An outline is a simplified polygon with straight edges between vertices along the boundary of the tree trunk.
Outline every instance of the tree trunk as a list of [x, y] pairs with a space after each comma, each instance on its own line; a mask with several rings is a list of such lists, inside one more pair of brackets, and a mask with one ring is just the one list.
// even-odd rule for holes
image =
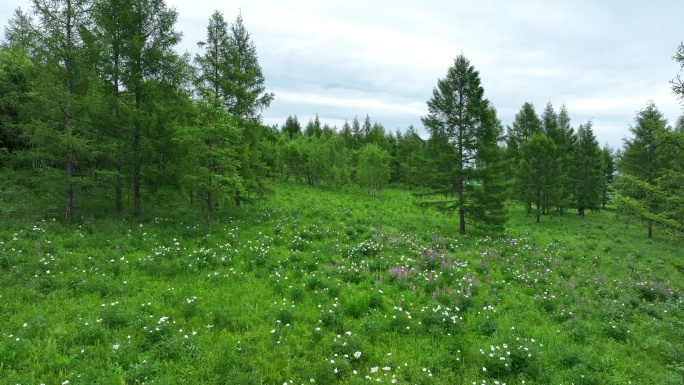
[[212, 213], [212, 196], [211, 191], [207, 191], [207, 197], [206, 201], [207, 205], [207, 210], [204, 222], [204, 227], [203, 231], [206, 236], [209, 232], [210, 225]]
[[463, 176], [459, 175], [457, 183], [457, 190], [459, 206], [459, 233], [465, 234], [466, 230], [465, 221], [465, 214], [463, 194], [464, 194], [463, 187]]
[[536, 192], [537, 198], [536, 211], [536, 223], [540, 223], [540, 218], [541, 214], [540, 209], [541, 211], [541, 192], [538, 188]]
[[73, 186], [72, 181], [74, 161], [73, 158], [73, 151], [70, 147], [67, 150], [66, 174], [67, 180], [67, 185], [65, 193], [65, 219], [68, 223], [73, 220]]
[[133, 169], [133, 184], [134, 206], [134, 216], [138, 218], [141, 214], [141, 194], [140, 190], [141, 180], [141, 173], [140, 144], [140, 134], [137, 132], [139, 128], [136, 128], [136, 133], [134, 134], [133, 151], [133, 158], [134, 162]]
[[117, 214], [123, 214], [122, 186], [122, 163], [121, 159], [119, 155], [117, 155], [115, 162], [116, 179], [115, 180], [115, 207]]
[[65, 193], [65, 219], [68, 223], [73, 220], [73, 187], [72, 180], [74, 169], [75, 157], [73, 145], [72, 141], [74, 120], [72, 100], [74, 87], [73, 83], [74, 69], [73, 57], [69, 56], [73, 53], [73, 32], [74, 27], [72, 17], [71, 2], [67, 1], [66, 6], [66, 40], [67, 50], [72, 50], [67, 52], [64, 63], [66, 76], [65, 124], [65, 131], [67, 139], [66, 158], [65, 166], [66, 170], [67, 185]]
[[[141, 128], [140, 117], [142, 106], [142, 94], [141, 85], [137, 84], [135, 91], [135, 111], [134, 124], [133, 147], [133, 178], [134, 212], [134, 217], [139, 217], [141, 214], [141, 194], [140, 190], [141, 180], [141, 156], [140, 152], [141, 136]], [[141, 64], [141, 60], [139, 57], [137, 64], [138, 73], [140, 73]], [[142, 83], [142, 78], [137, 80]]]

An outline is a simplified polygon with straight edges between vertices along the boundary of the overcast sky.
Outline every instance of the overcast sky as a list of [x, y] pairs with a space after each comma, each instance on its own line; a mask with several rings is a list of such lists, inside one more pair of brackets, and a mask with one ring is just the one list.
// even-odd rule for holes
[[[540, 114], [549, 100], [557, 108], [565, 102], [575, 127], [591, 119], [600, 144], [620, 146], [637, 112], [652, 99], [671, 123], [684, 111], [671, 92], [669, 81], [681, 71], [672, 58], [684, 36], [684, 1], [607, 1], [507, 1], [388, 1], [256, 0], [242, 1], [166, 0], [180, 13], [177, 28], [185, 34], [178, 51], [197, 52], [196, 42], [204, 40], [209, 17], [216, 8], [231, 22], [240, 12], [256, 46], [268, 90], [276, 93], [275, 102], [263, 113], [265, 124], [282, 124], [288, 115], [297, 115], [303, 124], [318, 113], [322, 121], [340, 127], [345, 119], [370, 117], [390, 130], [405, 130], [411, 123], [422, 132], [421, 116], [427, 113], [426, 103], [439, 78], [443, 78], [457, 55], [462, 52], [479, 71], [486, 97], [492, 101], [504, 125], [510, 125], [523, 103], [532, 102]], [[31, 9], [29, 0], [0, 0], [0, 21], [4, 25], [15, 8]]]

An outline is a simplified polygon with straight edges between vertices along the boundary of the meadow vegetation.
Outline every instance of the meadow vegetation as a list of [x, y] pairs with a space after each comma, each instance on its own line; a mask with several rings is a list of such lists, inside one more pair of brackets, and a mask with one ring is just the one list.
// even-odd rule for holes
[[205, 236], [198, 211], [170, 201], [155, 206], [140, 218], [100, 216], [96, 207], [79, 207], [79, 212], [93, 213], [69, 223], [59, 221], [60, 209], [38, 207], [1, 218], [0, 235], [0, 382], [10, 384], [174, 384], [178, 383], [235, 384], [360, 384], [364, 383], [439, 384], [684, 384], [684, 257], [681, 240], [662, 232], [647, 240], [641, 224], [610, 209], [589, 214], [582, 220], [574, 213], [546, 215], [542, 228], [522, 205], [510, 205], [505, 237], [493, 238], [474, 232], [462, 236], [457, 215], [416, 206], [411, 193], [398, 189], [380, 190], [374, 199], [359, 188], [328, 189], [292, 183], [275, 183], [273, 196], [256, 204], [216, 210], [213, 232]]

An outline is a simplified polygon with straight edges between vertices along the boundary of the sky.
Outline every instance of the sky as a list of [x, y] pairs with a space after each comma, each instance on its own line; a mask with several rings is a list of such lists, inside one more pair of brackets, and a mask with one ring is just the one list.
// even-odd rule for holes
[[[303, 125], [317, 114], [322, 122], [338, 127], [357, 116], [361, 122], [366, 116], [390, 130], [406, 130], [411, 124], [426, 138], [420, 118], [428, 113], [426, 103], [439, 79], [444, 78], [457, 55], [464, 54], [479, 73], [485, 95], [497, 109], [500, 120], [507, 127], [525, 102], [533, 103], [539, 115], [549, 101], [557, 109], [565, 103], [575, 128], [591, 119], [599, 144], [620, 147], [638, 111], [653, 101], [671, 124], [684, 112], [683, 105], [672, 93], [670, 82], [682, 69], [672, 58], [684, 37], [683, 13], [684, 0], [565, 1], [503, 0], [499, 1], [427, 0], [419, 2], [399, 0], [346, 1], [300, 0], [237, 0], [233, 1], [165, 0], [179, 12], [177, 30], [183, 31], [183, 41], [177, 48], [179, 52], [198, 53], [197, 42], [205, 39], [208, 20], [216, 9], [230, 22], [240, 13], [256, 47], [268, 91], [276, 93], [274, 101], [263, 113], [264, 123], [281, 125], [289, 115], [297, 115]], [[0, 22], [4, 26], [16, 8], [30, 9], [30, 0], [1, 0]]]

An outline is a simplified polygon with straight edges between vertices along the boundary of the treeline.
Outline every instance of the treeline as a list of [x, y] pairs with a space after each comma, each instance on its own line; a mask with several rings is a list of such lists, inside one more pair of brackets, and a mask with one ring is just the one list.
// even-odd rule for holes
[[[512, 124], [504, 129], [492, 104], [485, 97], [477, 70], [460, 54], [433, 91], [423, 123], [429, 136], [423, 139], [413, 127], [392, 132], [366, 115], [362, 123], [357, 117], [336, 128], [320, 122], [318, 116], [303, 125], [296, 116], [289, 116], [280, 129], [262, 124], [261, 114], [276, 96], [267, 90], [255, 47], [240, 15], [230, 24], [218, 10], [209, 17], [206, 36], [194, 58], [175, 51], [182, 34], [176, 30], [177, 12], [160, 0], [33, 0], [29, 13], [18, 9], [7, 24], [0, 52], [0, 172], [6, 181], [0, 189], [0, 213], [9, 214], [26, 193], [63, 196], [65, 220], [73, 220], [75, 199], [109, 202], [111, 213], [141, 215], [144, 201], [181, 197], [201, 211], [203, 230], [208, 233], [215, 208], [257, 199], [270, 193], [269, 181], [296, 179], [314, 186], [361, 186], [372, 196], [391, 182], [414, 190], [419, 203], [451, 211], [458, 216], [460, 232], [466, 232], [466, 223], [493, 233], [502, 233], [506, 219], [506, 201], [517, 200], [538, 223], [546, 213], [574, 211], [583, 217], [587, 210], [601, 210], [614, 195], [620, 208], [644, 220], [650, 229], [656, 225], [683, 230], [683, 117], [672, 129], [652, 103], [639, 112], [623, 149], [599, 148], [591, 121], [572, 127], [568, 109], [547, 104], [539, 115], [531, 103], [524, 103]], [[673, 79], [673, 89], [682, 96], [681, 79]], [[675, 59], [684, 64], [681, 46]]]

